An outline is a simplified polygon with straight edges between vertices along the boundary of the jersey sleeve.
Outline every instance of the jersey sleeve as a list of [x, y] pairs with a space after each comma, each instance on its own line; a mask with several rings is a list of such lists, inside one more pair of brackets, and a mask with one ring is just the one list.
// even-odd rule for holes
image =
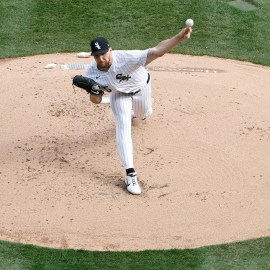
[[125, 59], [128, 66], [129, 66], [130, 70], [134, 70], [140, 67], [141, 66], [145, 66], [146, 64], [147, 56], [148, 52], [148, 48], [147, 50], [134, 50], [126, 51]]
[[138, 60], [138, 64], [141, 66], [145, 66], [146, 63], [148, 50], [144, 50], [142, 51], [135, 51], [133, 52], [137, 55], [135, 56]]

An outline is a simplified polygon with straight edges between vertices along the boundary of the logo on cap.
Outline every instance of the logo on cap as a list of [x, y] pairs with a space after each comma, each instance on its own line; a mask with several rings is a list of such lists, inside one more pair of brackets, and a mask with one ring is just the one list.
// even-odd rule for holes
[[101, 48], [101, 47], [98, 42], [95, 42], [95, 46], [99, 51]]

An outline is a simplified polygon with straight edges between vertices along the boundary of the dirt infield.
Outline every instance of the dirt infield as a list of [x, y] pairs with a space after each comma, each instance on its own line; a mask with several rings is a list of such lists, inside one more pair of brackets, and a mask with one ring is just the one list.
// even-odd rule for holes
[[[270, 185], [270, 121], [270, 68], [243, 62], [213, 58], [169, 54], [150, 64], [149, 71], [152, 77], [154, 112], [145, 124], [138, 123], [133, 129], [136, 168], [142, 188], [142, 196], [132, 196], [126, 192], [123, 180], [124, 176], [116, 148], [114, 119], [109, 104], [93, 105], [86, 94], [78, 89], [74, 92], [70, 79], [76, 74], [85, 74], [85, 69], [61, 70], [61, 64], [87, 65], [92, 58], [78, 58], [75, 53], [47, 55], [0, 60], [1, 83], [0, 94], [1, 105], [0, 138], [0, 239], [52, 247], [98, 250], [129, 250], [191, 248], [206, 245], [236, 241], [270, 235], [270, 201], [269, 197]], [[58, 64], [53, 70], [43, 68], [50, 63]]]

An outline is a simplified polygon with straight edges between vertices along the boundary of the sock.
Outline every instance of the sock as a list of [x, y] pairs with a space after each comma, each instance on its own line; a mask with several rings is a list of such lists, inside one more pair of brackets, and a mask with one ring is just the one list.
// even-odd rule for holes
[[134, 168], [130, 168], [126, 169], [126, 174], [128, 175], [134, 173], [135, 173], [135, 172]]

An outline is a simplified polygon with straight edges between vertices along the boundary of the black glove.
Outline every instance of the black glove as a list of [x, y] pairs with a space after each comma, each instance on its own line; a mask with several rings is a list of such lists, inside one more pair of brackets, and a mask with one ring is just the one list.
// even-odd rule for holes
[[89, 78], [81, 75], [77, 75], [73, 78], [73, 82], [72, 84], [76, 86], [85, 90], [86, 90], [87, 93], [94, 95], [103, 96], [105, 88], [101, 86], [92, 79]]

